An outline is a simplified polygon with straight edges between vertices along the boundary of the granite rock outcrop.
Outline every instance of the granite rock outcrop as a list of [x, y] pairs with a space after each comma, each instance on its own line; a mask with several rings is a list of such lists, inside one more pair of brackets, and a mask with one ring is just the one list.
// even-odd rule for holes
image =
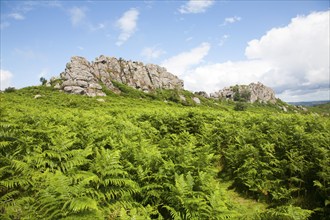
[[116, 93], [121, 93], [113, 84], [112, 81], [116, 81], [131, 87], [137, 89], [147, 92], [157, 89], [183, 89], [183, 81], [176, 76], [170, 73], [163, 67], [152, 64], [148, 64], [144, 65], [142, 62], [128, 61], [120, 58], [118, 59], [114, 57], [107, 57], [102, 55], [91, 62], [82, 57], [76, 56], [71, 58], [70, 62], [66, 64], [65, 70], [61, 73], [59, 78], [50, 79], [54, 85], [54, 87], [69, 93], [80, 94], [84, 94], [90, 96], [105, 96], [104, 87]]
[[238, 85], [224, 88], [224, 89], [217, 91], [219, 92], [211, 93], [210, 96], [211, 98], [220, 99], [228, 99], [232, 100], [237, 101], [243, 100], [251, 103], [258, 102], [265, 103], [269, 102], [274, 104], [276, 101], [275, 92], [270, 88], [266, 86], [259, 82], [257, 83], [251, 83], [248, 85]]

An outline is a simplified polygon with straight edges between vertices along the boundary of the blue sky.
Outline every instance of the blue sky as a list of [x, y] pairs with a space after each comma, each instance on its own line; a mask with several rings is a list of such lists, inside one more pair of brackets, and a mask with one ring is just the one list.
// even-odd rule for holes
[[192, 91], [204, 90], [210, 93], [234, 84], [246, 84], [259, 81], [274, 89], [277, 96], [285, 101], [330, 100], [329, 87], [329, 1], [175, 1], [140, 1], [1, 1], [1, 89], [11, 86], [18, 88], [38, 84], [41, 76], [47, 79], [53, 76], [58, 76], [64, 69], [71, 56], [82, 56], [91, 61], [101, 54], [165, 66], [168, 70], [185, 81], [185, 88]]

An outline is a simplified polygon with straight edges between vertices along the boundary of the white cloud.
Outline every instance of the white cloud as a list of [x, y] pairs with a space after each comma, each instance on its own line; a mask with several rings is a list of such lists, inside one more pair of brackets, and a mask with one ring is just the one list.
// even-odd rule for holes
[[10, 22], [12, 19], [15, 20], [25, 20], [27, 15], [30, 11], [34, 10], [39, 7], [62, 8], [61, 2], [57, 1], [16, 1], [15, 7], [12, 8], [12, 11], [7, 14], [1, 15], [1, 21], [2, 19], [1, 26], [1, 30], [10, 26]]
[[9, 87], [10, 85], [11, 87], [11, 79], [13, 76], [13, 75], [10, 71], [1, 69], [0, 72], [0, 90], [4, 90], [4, 89]]
[[116, 24], [117, 26], [121, 31], [121, 32], [116, 43], [117, 46], [119, 46], [123, 44], [125, 42], [133, 35], [136, 30], [137, 22], [139, 14], [139, 11], [136, 9], [132, 8], [124, 13], [120, 19], [118, 19]]
[[149, 60], [158, 58], [162, 55], [165, 54], [165, 51], [156, 47], [156, 46], [152, 47], [147, 47], [142, 50], [141, 55], [147, 59]]
[[107, 28], [106, 27], [106, 24], [104, 23], [100, 23], [96, 25], [92, 24], [88, 22], [87, 24], [86, 22], [86, 25], [90, 31], [97, 31], [103, 29]]
[[147, 9], [152, 9], [153, 7], [154, 1], [151, 1], [147, 0], [143, 2], [145, 3]]
[[179, 12], [183, 14], [196, 13], [202, 13], [206, 11], [206, 9], [213, 5], [214, 1], [215, 0], [191, 0], [186, 3], [179, 8]]
[[[240, 61], [229, 61], [222, 63], [209, 64], [192, 67], [191, 63], [198, 64], [202, 56], [196, 57], [196, 55], [190, 56], [195, 49], [189, 52], [180, 54], [164, 62], [165, 67], [167, 64], [174, 74], [180, 74], [180, 76], [185, 82], [186, 89], [195, 91], [202, 90], [209, 92], [213, 92], [228, 86], [238, 84], [246, 84], [259, 81], [273, 88], [279, 97], [286, 101], [318, 100], [329, 99], [329, 84], [330, 80], [329, 65], [329, 47], [329, 21], [330, 11], [315, 12], [305, 16], [300, 16], [293, 18], [287, 26], [272, 29], [259, 39], [251, 40], [246, 48], [245, 52], [247, 59]], [[208, 47], [205, 51], [207, 55]]]
[[241, 20], [241, 17], [235, 16], [233, 17], [229, 17], [225, 18], [224, 22], [220, 25], [223, 26], [237, 22]]
[[204, 42], [197, 47], [192, 49], [188, 52], [183, 52], [168, 59], [163, 61], [161, 65], [162, 66], [166, 67], [168, 71], [176, 75], [180, 76], [186, 72], [187, 70], [195, 65], [200, 64], [203, 60], [203, 58], [207, 55], [210, 48], [210, 44], [205, 42]]
[[85, 12], [86, 10], [86, 8], [84, 8], [74, 7], [69, 10], [69, 11], [71, 22], [73, 26], [76, 26], [82, 23], [83, 23], [84, 20], [86, 16]]
[[20, 1], [22, 2], [18, 4], [16, 8], [16, 11], [24, 13], [26, 13], [39, 7], [59, 8], [63, 8], [61, 1], [56, 1], [51, 0], [53, 1]]
[[69, 10], [69, 14], [71, 22], [72, 25], [81, 27], [93, 32], [94, 31], [96, 31], [107, 28], [106, 27], [106, 23], [101, 23], [95, 24], [91, 23], [87, 17], [86, 11], [87, 13], [88, 9], [87, 7], [74, 7]]
[[236, 62], [228, 61], [224, 63], [218, 63], [205, 65], [194, 68], [188, 70], [183, 74], [182, 78], [185, 82], [186, 89], [190, 90], [195, 91], [203, 90], [209, 93], [214, 92], [226, 87], [237, 84], [248, 84], [252, 82], [257, 82], [265, 71], [269, 70], [269, 66], [267, 63], [257, 60], [251, 61], [240, 61]]
[[22, 14], [18, 13], [12, 13], [7, 16], [16, 20], [24, 20], [25, 18]]
[[218, 45], [221, 46], [225, 45], [224, 44], [227, 40], [228, 38], [229, 40], [230, 35], [226, 34], [222, 36]]
[[[299, 16], [292, 19], [290, 24], [284, 27], [272, 29], [259, 39], [255, 39], [249, 42], [245, 52], [246, 56], [250, 59], [258, 59], [269, 62], [273, 68], [272, 72], [267, 73], [263, 76], [265, 81], [270, 84], [283, 90], [298, 86], [308, 88], [312, 86], [320, 85], [324, 86], [329, 84], [329, 47], [329, 21], [330, 11], [312, 13], [307, 16]], [[281, 80], [289, 76], [294, 81], [288, 82]]]

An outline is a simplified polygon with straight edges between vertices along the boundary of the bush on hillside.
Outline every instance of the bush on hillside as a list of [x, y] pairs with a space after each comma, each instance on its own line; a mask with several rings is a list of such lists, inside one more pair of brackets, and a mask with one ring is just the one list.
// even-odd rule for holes
[[245, 111], [247, 109], [247, 105], [245, 103], [241, 102], [237, 102], [235, 105], [234, 110], [237, 111]]
[[8, 93], [13, 92], [17, 91], [16, 90], [16, 88], [14, 87], [9, 87], [5, 89], [4, 92]]

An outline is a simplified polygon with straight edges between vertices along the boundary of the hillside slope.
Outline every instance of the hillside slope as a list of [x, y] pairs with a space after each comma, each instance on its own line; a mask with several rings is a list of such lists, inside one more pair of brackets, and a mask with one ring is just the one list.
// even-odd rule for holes
[[[327, 219], [330, 213], [329, 207], [330, 157], [329, 141], [330, 117], [315, 114], [282, 112], [277, 106], [251, 104], [246, 111], [234, 111], [235, 103], [218, 101], [201, 98], [201, 105], [192, 101], [192, 95], [185, 91], [162, 90], [154, 94], [146, 94], [117, 84], [124, 91], [121, 96], [111, 93], [105, 97], [91, 97], [68, 94], [43, 86], [26, 88], [8, 93], [1, 93], [0, 120], [0, 219], [189, 219]], [[180, 99], [183, 94], [186, 100]]]

